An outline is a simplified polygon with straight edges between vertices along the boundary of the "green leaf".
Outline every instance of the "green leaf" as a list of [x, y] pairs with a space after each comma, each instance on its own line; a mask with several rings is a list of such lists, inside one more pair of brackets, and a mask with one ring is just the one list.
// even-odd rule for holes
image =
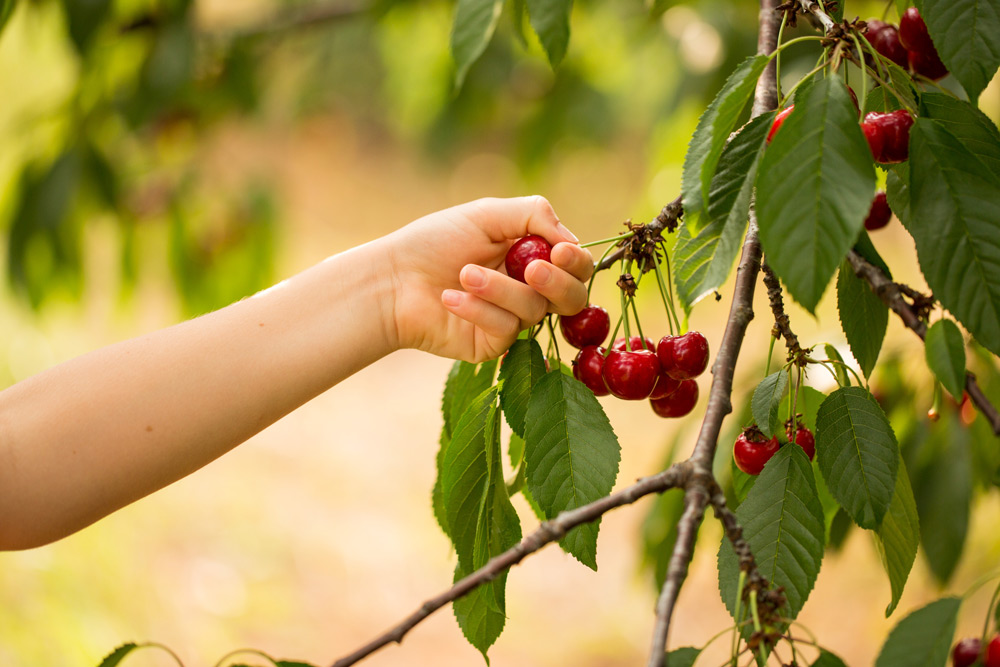
[[840, 386], [852, 386], [851, 377], [845, 367], [845, 363], [842, 356], [835, 346], [828, 343], [823, 345], [828, 359], [839, 363], [833, 364], [833, 370]]
[[820, 654], [810, 667], [847, 667], [843, 660], [834, 654], [822, 648]]
[[768, 439], [781, 431], [781, 424], [778, 417], [779, 405], [786, 391], [788, 383], [787, 371], [780, 370], [764, 378], [754, 390], [751, 404], [754, 420], [759, 428]]
[[[543, 376], [532, 391], [527, 413], [525, 439], [526, 443], [527, 487], [548, 519], [552, 519], [561, 512], [585, 505], [609, 494], [617, 476], [620, 457], [620, 446], [609, 421], [593, 392], [575, 378], [556, 370]], [[589, 567], [596, 570], [596, 546], [600, 521], [578, 526], [559, 541], [562, 548]]]
[[682, 489], [671, 489], [658, 495], [642, 526], [643, 560], [652, 569], [655, 588], [657, 592], [662, 588], [677, 537], [677, 526], [684, 509], [684, 493]]
[[890, 633], [875, 663], [876, 667], [944, 667], [947, 660], [952, 638], [954, 634], [961, 600], [953, 597], [946, 597], [931, 603], [913, 612], [901, 621]]
[[1000, 214], [995, 203], [1000, 199], [1000, 175], [995, 174], [961, 142], [938, 122], [918, 117], [911, 131], [910, 150], [910, 181], [911, 215], [909, 220], [901, 218], [915, 241], [921, 269], [936, 298], [952, 313], [979, 342], [996, 354], [1000, 354]]
[[[474, 400], [458, 422], [452, 441], [445, 453], [442, 493], [448, 522], [458, 558], [455, 576], [455, 582], [486, 564], [490, 559], [517, 544], [521, 537], [519, 518], [508, 497], [501, 463], [500, 440], [500, 413], [497, 405], [498, 389], [492, 386]], [[499, 636], [505, 624], [505, 573], [453, 603], [455, 616], [466, 638], [486, 656], [486, 652]]]
[[138, 644], [130, 642], [118, 647], [104, 658], [97, 667], [117, 667], [125, 657], [135, 650], [140, 648]]
[[538, 36], [552, 67], [558, 66], [565, 56], [570, 36], [570, 16], [574, 0], [526, 0], [531, 25]]
[[0, 31], [1, 33], [9, 19], [16, 5], [16, 0], [0, 0]]
[[493, 35], [502, 12], [503, 0], [458, 0], [451, 35], [451, 51], [456, 65], [455, 82], [456, 89], [461, 87], [470, 67], [482, 54]]
[[871, 373], [875, 366], [886, 332], [888, 321], [888, 308], [869, 287], [867, 282], [856, 276], [850, 264], [845, 260], [840, 267], [837, 283], [837, 300], [840, 322], [852, 352], [866, 378], [870, 377]]
[[[891, 278], [892, 276], [890, 269], [872, 243], [869, 235], [863, 230], [854, 246], [854, 250], [862, 257], [872, 264], [880, 269], [887, 277]], [[890, 171], [890, 178], [893, 174]]]
[[924, 556], [936, 580], [943, 586], [949, 582], [962, 556], [968, 533], [973, 492], [970, 447], [970, 432], [961, 424], [954, 411], [943, 411], [940, 421], [931, 425], [928, 439], [924, 444], [924, 455], [919, 462], [913, 484], [920, 521], [921, 541]]
[[942, 61], [955, 76], [974, 102], [993, 77], [1000, 63], [1000, 41], [996, 38], [1000, 31], [1000, 5], [990, 0], [916, 0], [916, 4]]
[[994, 174], [1000, 175], [1000, 133], [992, 120], [981, 111], [967, 102], [945, 94], [935, 93], [924, 93], [921, 97], [921, 115], [926, 118], [934, 119], [990, 168]]
[[681, 647], [668, 652], [666, 665], [669, 667], [693, 667], [702, 650], [694, 647]]
[[823, 511], [826, 542], [829, 546], [834, 521], [837, 515], [842, 509], [837, 501], [830, 492], [816, 462], [813, 462], [813, 470], [816, 483], [818, 497]]
[[546, 372], [544, 356], [536, 340], [518, 340], [511, 346], [500, 367], [499, 377], [503, 384], [500, 394], [500, 399], [507, 422], [516, 434], [524, 437], [525, 417], [532, 388], [535, 384]]
[[733, 491], [739, 504], [744, 502], [757, 480], [758, 476], [745, 473], [737, 467], [730, 451], [730, 462]]
[[93, 36], [107, 17], [111, 8], [111, 0], [63, 0], [62, 4], [66, 15], [69, 34], [78, 52], [82, 54], [86, 52]]
[[887, 200], [891, 210], [905, 227], [909, 228], [911, 223], [910, 210], [911, 212], [909, 164], [903, 163], [890, 168], [887, 174], [887, 182], [886, 186]]
[[[743, 535], [755, 556], [759, 570], [772, 586], [783, 586], [787, 603], [781, 614], [792, 621], [797, 616], [813, 588], [819, 571], [824, 549], [824, 521], [809, 460], [801, 448], [796, 446], [782, 446], [767, 464], [747, 498], [736, 510], [736, 515], [743, 527]], [[721, 597], [732, 615], [735, 611], [734, 604], [737, 593], [739, 565], [729, 539], [724, 539], [719, 552], [719, 584]]]
[[949, 319], [940, 319], [930, 326], [926, 333], [925, 344], [925, 355], [927, 363], [937, 379], [957, 400], [961, 400], [964, 391], [966, 375], [966, 362], [963, 336], [957, 326]]
[[[886, 60], [882, 60], [882, 65], [887, 67], [889, 72], [889, 82], [892, 86], [893, 90], [901, 95], [902, 101], [891, 91], [887, 91], [887, 96], [891, 99], [890, 106], [893, 110], [901, 108], [908, 108], [913, 109], [917, 107], [917, 97], [914, 88], [914, 82], [909, 72], [894, 62]], [[901, 102], [905, 101], [905, 105]]]
[[708, 207], [705, 212], [701, 230], [694, 235], [691, 230], [700, 223], [688, 224], [694, 218], [685, 212], [685, 222], [680, 228], [674, 250], [674, 280], [682, 306], [689, 313], [694, 303], [724, 283], [739, 252], [747, 224], [749, 204], [760, 158], [765, 144], [764, 140], [773, 118], [773, 113], [767, 113], [751, 121], [723, 148], [716, 172], [711, 181]]
[[878, 531], [876, 541], [883, 566], [889, 576], [891, 591], [891, 600], [885, 611], [886, 618], [892, 615], [898, 604], [916, 556], [919, 544], [920, 528], [916, 505], [908, 474], [901, 458], [894, 493], [888, 510]]
[[682, 188], [685, 226], [689, 226], [692, 235], [697, 235], [708, 222], [706, 212], [709, 206], [711, 185], [722, 151], [740, 116], [755, 88], [757, 80], [770, 60], [761, 54], [745, 59], [728, 78], [719, 93], [701, 116], [688, 148], [683, 169]]
[[897, 441], [890, 425], [880, 406], [865, 389], [858, 387], [845, 387], [832, 392], [820, 407], [817, 417], [816, 448], [819, 467], [831, 492], [859, 526], [875, 530], [880, 525], [893, 497], [899, 461]]
[[768, 262], [785, 284], [793, 298], [812, 313], [841, 260], [857, 239], [869, 210], [875, 188], [875, 173], [869, 148], [857, 120], [857, 115], [843, 82], [837, 77], [829, 77], [804, 86], [796, 96], [795, 112], [789, 115], [764, 154], [758, 174], [756, 207], [761, 240]]

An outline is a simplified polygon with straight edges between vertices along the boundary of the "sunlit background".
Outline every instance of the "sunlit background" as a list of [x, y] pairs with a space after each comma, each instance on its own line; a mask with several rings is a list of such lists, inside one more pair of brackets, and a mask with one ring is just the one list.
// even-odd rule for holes
[[[661, 2], [657, 17], [640, 0], [576, 2], [567, 58], [554, 73], [532, 33], [514, 24], [509, 6], [488, 49], [456, 92], [449, 46], [453, 2], [277, 2], [116, 0], [100, 20], [97, 1], [20, 0], [0, 38], [0, 242], [4, 279], [0, 288], [0, 386], [8, 386], [74, 355], [223, 306], [333, 254], [383, 235], [428, 212], [478, 197], [543, 193], [581, 240], [613, 236], [625, 220], [648, 221], [679, 192], [683, 154], [699, 114], [736, 63], [756, 49], [756, 2]], [[0, 666], [92, 666], [123, 641], [162, 641], [191, 666], [210, 665], [240, 646], [323, 665], [372, 638], [450, 584], [455, 559], [430, 510], [441, 391], [450, 361], [415, 352], [399, 352], [347, 380], [196, 474], [54, 545], [0, 556]], [[491, 652], [492, 665], [605, 667], [643, 664], [652, 627], [655, 590], [644, 543], [657, 544], [656, 522], [642, 529], [654, 501], [646, 499], [604, 518], [595, 574], [553, 547], [525, 561], [508, 578], [508, 626]], [[977, 479], [964, 555], [943, 590], [920, 554], [895, 617], [883, 618], [890, 590], [871, 537], [855, 529], [830, 552], [800, 621], [851, 665], [870, 665], [888, 630], [903, 614], [946, 591], [961, 594], [1000, 560], [1000, 492]], [[872, 386], [885, 388], [897, 433], [919, 453], [961, 431], [967, 474], [1000, 463], [997, 443], [978, 420], [965, 429], [950, 405], [932, 437], [924, 416], [933, 396], [919, 340], [892, 319], [882, 355], [904, 360]], [[684, 457], [693, 443], [710, 377], [705, 375], [694, 416], [666, 423], [645, 404], [602, 399], [623, 446], [619, 487], [661, 468], [673, 442]], [[672, 630], [671, 645], [701, 645], [730, 623], [717, 591], [715, 561], [721, 530], [707, 518]], [[482, 665], [446, 609], [367, 665]], [[735, 415], [725, 421], [718, 468], [724, 476], [739, 414], [764, 371], [770, 327], [762, 288], [757, 291], [756, 311], [736, 374]], [[815, 319], [792, 305], [792, 325], [804, 343], [830, 342], [849, 356], [830, 287]], [[899, 280], [923, 289], [911, 240], [896, 220], [872, 238]], [[695, 308], [690, 323], [718, 346], [732, 293], [730, 284]], [[781, 70], [790, 84], [813, 65], [818, 54], [805, 45], [792, 48]], [[960, 633], [978, 634], [989, 595], [984, 588], [962, 610]], [[645, 331], [658, 338], [668, 327], [658, 295], [640, 301]], [[847, 15], [880, 16], [886, 3], [847, 3]], [[618, 302], [610, 273], [594, 287], [598, 303]], [[167, 657], [153, 652], [136, 654], [126, 665], [172, 665]], [[981, 101], [995, 121], [1000, 115], [1000, 93], [994, 84]], [[994, 403], [1000, 402], [996, 373], [978, 361]], [[519, 495], [514, 501], [527, 531], [537, 523]], [[928, 520], [954, 529], [953, 497], [948, 511]], [[721, 640], [703, 662], [718, 665], [727, 653]], [[833, 382], [816, 372], [809, 381], [827, 391]], [[934, 496], [920, 510], [941, 507]]]

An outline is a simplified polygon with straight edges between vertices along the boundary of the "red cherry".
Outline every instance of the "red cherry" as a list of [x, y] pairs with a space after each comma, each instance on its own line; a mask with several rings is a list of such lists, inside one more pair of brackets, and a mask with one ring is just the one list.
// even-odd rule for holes
[[916, 7], [911, 7], [904, 12], [900, 19], [898, 34], [899, 40], [903, 47], [910, 51], [930, 52], [936, 50], [925, 23]]
[[807, 428], [803, 426], [799, 426], [796, 430], [793, 438], [790, 431], [786, 431], [790, 442], [794, 442], [800, 446], [809, 457], [810, 460], [813, 460], [815, 455], [815, 439], [813, 433]]
[[650, 397], [651, 399], [655, 400], [664, 398], [675, 392], [679, 387], [682, 382], [667, 375], [661, 365], [661, 370], [656, 383]]
[[575, 377], [593, 391], [596, 396], [605, 396], [610, 393], [603, 378], [603, 369], [605, 361], [605, 348], [593, 344], [582, 348], [573, 362], [573, 373]]
[[552, 246], [542, 237], [534, 235], [529, 235], [518, 240], [511, 246], [506, 255], [505, 262], [505, 267], [508, 275], [521, 282], [526, 282], [524, 276], [525, 270], [532, 261], [538, 259], [550, 261], [550, 254]]
[[861, 115], [861, 111], [859, 103], [858, 98], [855, 92], [852, 88], [848, 87], [848, 91], [854, 105], [856, 109], [857, 115], [860, 119]]
[[581, 349], [589, 345], [599, 345], [604, 342], [610, 330], [610, 320], [608, 312], [602, 307], [590, 304], [575, 315], [560, 317], [560, 327], [563, 335], [567, 342], [574, 347]]
[[907, 68], [907, 50], [900, 41], [900, 33], [895, 26], [878, 20], [866, 21], [868, 28], [865, 36], [876, 52], [903, 68]]
[[641, 400], [650, 396], [656, 383], [660, 370], [659, 363], [654, 353], [648, 350], [622, 351], [612, 350], [605, 359], [603, 370], [603, 376], [607, 387], [614, 396], [627, 400]]
[[[655, 352], [656, 346], [652, 339], [648, 337], [644, 339], [639, 336], [631, 336], [629, 339], [629, 346], [632, 351], [641, 350], [649, 350]], [[612, 350], [617, 351], [626, 351], [626, 344], [624, 336], [616, 340], [612, 346]]]
[[682, 380], [676, 390], [664, 397], [650, 400], [651, 406], [657, 415], [664, 418], [673, 418], [682, 417], [690, 413], [696, 405], [699, 395], [699, 389], [696, 380]]
[[861, 127], [870, 148], [874, 160], [878, 160], [882, 155], [884, 144], [884, 139], [881, 130], [874, 124], [866, 122], [862, 122]]
[[882, 147], [879, 154], [875, 154], [873, 146], [873, 155], [876, 161], [883, 163], [896, 163], [905, 161], [908, 157], [909, 132], [913, 122], [913, 116], [906, 110], [899, 110], [888, 113], [870, 112], [864, 118], [864, 123], [874, 126], [876, 132], [882, 136]]
[[952, 651], [952, 662], [955, 667], [969, 667], [978, 661], [981, 651], [981, 640], [978, 638], [964, 638], [955, 644]]
[[744, 472], [751, 475], [759, 475], [767, 461], [778, 451], [779, 443], [776, 436], [767, 440], [755, 426], [745, 430], [738, 436], [734, 445], [733, 455], [737, 467]]
[[938, 80], [946, 76], [949, 72], [947, 68], [943, 63], [935, 50], [929, 51], [922, 51], [910, 50], [908, 56], [910, 69], [914, 72], [932, 80]]
[[985, 667], [1000, 667], [1000, 634], [993, 637], [989, 643], [986, 651], [985, 662]]
[[773, 137], [785, 120], [792, 112], [794, 108], [794, 104], [776, 114], [771, 127], [766, 138], [766, 143], [770, 143]]
[[876, 194], [871, 205], [868, 215], [863, 224], [867, 230], [871, 231], [883, 228], [888, 224], [892, 216], [892, 212], [887, 202], [887, 197], [885, 191], [879, 191]]
[[709, 356], [709, 348], [707, 340], [700, 332], [690, 331], [680, 336], [664, 336], [657, 346], [657, 354], [666, 373], [672, 377], [680, 380], [693, 378], [701, 374], [707, 367]]

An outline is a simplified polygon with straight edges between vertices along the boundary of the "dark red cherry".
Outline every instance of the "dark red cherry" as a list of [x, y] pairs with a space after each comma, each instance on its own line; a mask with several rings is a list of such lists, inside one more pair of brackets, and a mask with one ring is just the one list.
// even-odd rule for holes
[[698, 400], [699, 390], [696, 380], [684, 380], [679, 383], [678, 388], [668, 395], [662, 398], [649, 400], [656, 415], [665, 418], [678, 418], [689, 414], [694, 408]]
[[622, 351], [612, 350], [605, 359], [603, 370], [603, 376], [607, 387], [614, 396], [627, 400], [641, 400], [649, 397], [653, 390], [660, 370], [658, 361], [655, 354], [649, 350]]
[[690, 331], [680, 336], [664, 336], [657, 345], [657, 354], [666, 373], [675, 379], [682, 380], [697, 377], [707, 368], [709, 356], [709, 348], [707, 340], [700, 332]]
[[[629, 339], [629, 346], [632, 351], [646, 349], [655, 352], [656, 346], [652, 339], [648, 337], [644, 339], [639, 336], [631, 336]], [[626, 351], [625, 337], [621, 337], [616, 340], [612, 346], [612, 350], [619, 351]]]
[[952, 662], [954, 667], [969, 667], [977, 662], [982, 651], [981, 642], [980, 638], [976, 637], [962, 639], [955, 644], [952, 651]]
[[868, 27], [865, 37], [879, 54], [905, 69], [908, 63], [908, 56], [906, 47], [901, 43], [899, 30], [893, 25], [877, 20], [866, 21]]
[[790, 431], [786, 432], [790, 442], [794, 442], [800, 446], [809, 457], [810, 460], [813, 460], [815, 455], [815, 439], [813, 433], [807, 428], [801, 425], [795, 430], [794, 437]]
[[544, 238], [534, 235], [529, 235], [520, 239], [513, 244], [508, 251], [505, 258], [505, 267], [508, 275], [521, 282], [526, 282], [524, 276], [527, 266], [536, 259], [550, 261], [551, 246]]
[[574, 316], [561, 316], [560, 321], [560, 328], [564, 338], [571, 345], [579, 349], [589, 345], [599, 345], [604, 342], [610, 330], [610, 320], [608, 312], [602, 307], [590, 304]]
[[759, 475], [767, 461], [778, 451], [779, 443], [776, 436], [768, 440], [755, 426], [745, 430], [738, 436], [734, 445], [733, 455], [737, 467], [744, 472], [751, 475]]
[[909, 7], [901, 17], [898, 32], [899, 40], [903, 47], [910, 51], [930, 52], [936, 50], [925, 23], [916, 7]]
[[1000, 667], [1000, 634], [993, 636], [987, 647], [985, 658], [985, 667]]
[[605, 396], [610, 393], [604, 381], [603, 374], [605, 348], [594, 345], [582, 347], [573, 362], [573, 373], [575, 377], [593, 391], [596, 396]]
[[780, 128], [784, 121], [792, 112], [794, 108], [794, 104], [776, 114], [771, 127], [766, 138], [766, 143], [770, 143], [773, 137]]
[[884, 144], [884, 138], [880, 129], [874, 124], [866, 122], [861, 122], [861, 128], [867, 141], [874, 160], [878, 160], [882, 155]]
[[881, 135], [882, 143], [880, 154], [876, 155], [873, 153], [875, 160], [881, 163], [895, 163], [902, 162], [908, 159], [909, 132], [913, 122], [913, 116], [906, 110], [899, 110], [888, 113], [870, 112], [864, 117], [864, 123], [874, 126], [877, 133]]
[[912, 50], [908, 52], [909, 66], [912, 71], [927, 78], [935, 81], [947, 76], [949, 72], [947, 68], [940, 59], [939, 55], [933, 50], [928, 52]]
[[657, 380], [650, 398], [655, 400], [667, 397], [679, 388], [681, 381], [673, 378], [666, 374], [661, 364], [661, 369]]
[[885, 191], [879, 191], [876, 194], [871, 205], [868, 215], [864, 222], [865, 228], [870, 231], [880, 229], [886, 226], [891, 219], [892, 213], [887, 202], [887, 197]]

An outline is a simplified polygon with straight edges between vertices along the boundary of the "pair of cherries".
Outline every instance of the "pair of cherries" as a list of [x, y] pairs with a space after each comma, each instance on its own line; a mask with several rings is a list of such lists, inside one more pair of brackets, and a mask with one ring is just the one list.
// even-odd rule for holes
[[[680, 336], [664, 336], [657, 345], [651, 339], [638, 336], [619, 338], [608, 351], [599, 344], [604, 339], [582, 346], [573, 364], [574, 376], [599, 396], [612, 395], [625, 400], [643, 400], [648, 398], [655, 413], [664, 418], [681, 417], [691, 412], [698, 400], [699, 390], [695, 378], [706, 369], [709, 357], [708, 342], [700, 332], [692, 331]], [[577, 331], [577, 319], [581, 315], [588, 320], [593, 309], [604, 310], [598, 306], [588, 306], [580, 315], [561, 318], [561, 328], [568, 341], [580, 340]]]
[[867, 40], [878, 53], [903, 68], [933, 80], [938, 80], [948, 74], [947, 67], [943, 64], [930, 36], [925, 23], [916, 7], [911, 7], [905, 11], [900, 20], [899, 27], [879, 20], [867, 20]]
[[[740, 470], [751, 475], [759, 475], [765, 465], [778, 450], [781, 446], [776, 435], [768, 440], [756, 426], [752, 426], [743, 430], [736, 440], [733, 451], [734, 461]], [[815, 441], [813, 433], [800, 422], [796, 422], [793, 434], [791, 420], [786, 425], [786, 432], [789, 442], [794, 442], [799, 445], [812, 460], [815, 454]]]
[[952, 652], [952, 660], [954, 667], [970, 667], [975, 664], [980, 664], [986, 667], [1000, 667], [1000, 633], [991, 639], [984, 652], [980, 638], [976, 637], [963, 639], [956, 643]]

